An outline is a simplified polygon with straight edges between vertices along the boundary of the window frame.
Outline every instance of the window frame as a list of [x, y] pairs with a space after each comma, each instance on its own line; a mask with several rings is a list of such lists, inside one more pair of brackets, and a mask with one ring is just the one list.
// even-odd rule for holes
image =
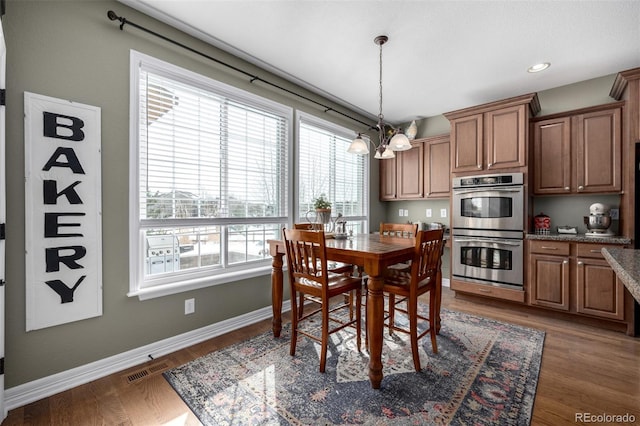
[[[163, 274], [159, 277], [145, 278], [145, 257], [146, 247], [144, 230], [154, 226], [166, 227], [171, 226], [220, 226], [224, 227], [236, 224], [248, 225], [273, 223], [285, 226], [289, 225], [293, 209], [293, 180], [290, 176], [293, 169], [294, 112], [293, 108], [218, 81], [211, 78], [136, 51], [130, 50], [130, 103], [129, 200], [129, 291], [127, 295], [143, 300], [245, 279], [271, 274], [271, 257], [219, 268], [199, 268], [195, 270], [185, 270]], [[207, 218], [146, 220], [147, 225], [142, 225], [140, 214], [140, 113], [139, 104], [140, 82], [140, 71], [142, 67], [148, 71], [156, 72], [181, 82], [209, 90], [236, 101], [272, 112], [285, 118], [287, 135], [283, 152], [286, 157], [286, 170], [281, 179], [286, 192], [285, 200], [279, 200], [285, 203], [284, 215], [270, 218]], [[221, 231], [221, 239], [226, 239], [226, 232], [223, 227]], [[224, 240], [222, 247], [228, 248]]]
[[[323, 119], [311, 114], [297, 110], [295, 119], [296, 131], [296, 139], [294, 192], [295, 196], [292, 210], [293, 216], [296, 222], [306, 222], [305, 212], [300, 212], [300, 179], [299, 181], [301, 163], [300, 159], [301, 149], [300, 137], [301, 133], [300, 129], [303, 122], [307, 124], [332, 133], [346, 139], [353, 139], [358, 135], [356, 131], [329, 121]], [[346, 216], [345, 219], [349, 222], [362, 222], [363, 233], [368, 233], [370, 217], [370, 163], [368, 156], [363, 156], [363, 208], [363, 216]], [[332, 215], [332, 220], [336, 218]]]

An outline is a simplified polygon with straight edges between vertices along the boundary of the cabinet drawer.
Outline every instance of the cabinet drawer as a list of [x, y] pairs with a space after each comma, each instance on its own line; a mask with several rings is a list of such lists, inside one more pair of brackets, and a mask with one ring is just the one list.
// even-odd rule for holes
[[553, 255], [566, 256], [570, 255], [570, 244], [566, 242], [555, 241], [541, 240], [530, 240], [529, 243], [529, 248], [531, 253], [536, 253]]
[[588, 257], [593, 258], [604, 259], [604, 258], [601, 252], [601, 248], [622, 247], [620, 246], [603, 244], [583, 243], [576, 244], [577, 250], [576, 252], [578, 257]]

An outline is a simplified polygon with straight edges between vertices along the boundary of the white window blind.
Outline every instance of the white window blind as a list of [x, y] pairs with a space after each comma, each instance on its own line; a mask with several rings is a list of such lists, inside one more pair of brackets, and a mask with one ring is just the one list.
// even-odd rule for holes
[[132, 65], [137, 81], [135, 110], [138, 121], [135, 139], [137, 150], [132, 157], [136, 183], [136, 239], [131, 238], [138, 265], [133, 292], [149, 287], [180, 283], [227, 273], [236, 269], [271, 264], [265, 240], [278, 237], [288, 220], [288, 151], [291, 121], [291, 109], [140, 54], [132, 55]]
[[[298, 126], [299, 130], [298, 169], [298, 221], [307, 221], [307, 212], [313, 210], [313, 200], [324, 193], [332, 204], [332, 214], [334, 218], [341, 213], [348, 221], [348, 228], [354, 233], [367, 232], [369, 182], [368, 177], [367, 157], [348, 153], [347, 149], [355, 136], [355, 132], [306, 114], [299, 113]], [[308, 218], [315, 217], [312, 211]]]

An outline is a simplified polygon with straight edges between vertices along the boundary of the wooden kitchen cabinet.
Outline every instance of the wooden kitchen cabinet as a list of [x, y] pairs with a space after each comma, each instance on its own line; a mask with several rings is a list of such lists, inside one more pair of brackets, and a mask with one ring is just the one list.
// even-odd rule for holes
[[448, 198], [450, 194], [450, 156], [449, 134], [413, 140], [412, 149], [405, 151], [396, 152], [396, 158], [380, 160], [380, 191], [379, 195], [381, 201], [401, 200], [411, 200], [433, 198]]
[[419, 143], [412, 143], [412, 148], [408, 150], [396, 152], [396, 156], [397, 192], [397, 199], [403, 199], [403, 200], [424, 198], [424, 144]]
[[495, 171], [504, 169], [525, 168], [527, 163], [529, 119], [540, 111], [537, 94], [530, 94], [501, 101], [447, 113], [443, 114], [451, 122], [451, 173], [462, 173]]
[[598, 243], [580, 243], [540, 240], [529, 240], [529, 279], [528, 283], [529, 305], [540, 306], [587, 316], [621, 321], [625, 320], [624, 301], [624, 287], [601, 253], [601, 248], [610, 246]]
[[570, 297], [570, 248], [569, 243], [530, 241], [529, 284], [529, 304], [568, 311], [570, 307], [569, 301]]
[[449, 198], [451, 190], [450, 164], [450, 139], [449, 134], [420, 139], [424, 146], [424, 194], [425, 198]]
[[396, 162], [397, 158], [393, 158], [391, 159], [385, 159], [379, 160], [379, 174], [380, 180], [379, 197], [381, 201], [397, 200], [397, 188], [396, 181], [397, 183]]
[[615, 273], [603, 257], [601, 253], [602, 245], [578, 244], [576, 261], [577, 269], [577, 300], [576, 309], [578, 313], [618, 320], [624, 320], [624, 286], [617, 278]]
[[609, 193], [621, 191], [622, 166], [621, 152], [622, 142], [622, 106], [617, 103], [570, 112], [565, 115], [556, 115], [534, 121], [533, 126], [533, 147], [534, 195], [581, 193]]
[[424, 160], [423, 145], [420, 143], [412, 143], [411, 150], [395, 152], [395, 158], [379, 160], [380, 185], [379, 196], [381, 201], [401, 200], [418, 199], [423, 197], [424, 191], [423, 164]]

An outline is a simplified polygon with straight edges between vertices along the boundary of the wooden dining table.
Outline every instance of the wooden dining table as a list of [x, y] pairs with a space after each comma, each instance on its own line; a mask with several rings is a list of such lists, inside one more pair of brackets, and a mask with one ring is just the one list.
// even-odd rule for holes
[[[384, 318], [383, 275], [386, 268], [391, 265], [410, 260], [414, 254], [415, 239], [384, 236], [377, 234], [359, 234], [347, 239], [340, 239], [326, 238], [327, 260], [351, 264], [364, 268], [364, 273], [368, 276], [367, 311], [367, 316], [366, 320], [369, 345], [368, 349], [370, 358], [368, 366], [368, 374], [372, 388], [379, 389], [383, 378], [382, 367], [382, 355]], [[270, 254], [272, 258], [272, 306], [273, 312], [272, 327], [274, 336], [279, 338], [282, 328], [283, 276], [283, 258], [285, 254], [284, 242], [280, 240], [269, 240]], [[429, 308], [436, 309], [436, 331], [440, 329], [441, 276], [439, 274], [436, 285], [436, 294], [437, 306]]]

